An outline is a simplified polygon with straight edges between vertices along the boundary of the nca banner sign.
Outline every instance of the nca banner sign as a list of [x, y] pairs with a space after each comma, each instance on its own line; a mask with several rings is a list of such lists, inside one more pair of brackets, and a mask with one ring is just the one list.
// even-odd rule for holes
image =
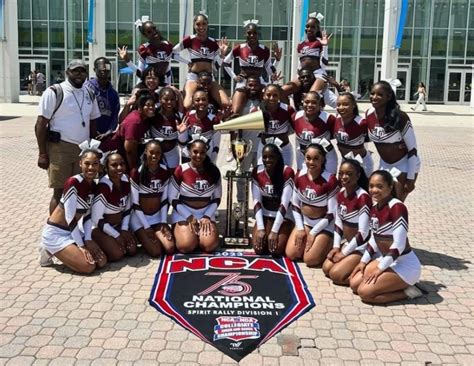
[[307, 288], [296, 263], [286, 258], [277, 258], [237, 252], [224, 252], [212, 254], [178, 254], [167, 256], [161, 261], [150, 297], [150, 304], [202, 339], [237, 361], [244, 357], [314, 306], [314, 302]]

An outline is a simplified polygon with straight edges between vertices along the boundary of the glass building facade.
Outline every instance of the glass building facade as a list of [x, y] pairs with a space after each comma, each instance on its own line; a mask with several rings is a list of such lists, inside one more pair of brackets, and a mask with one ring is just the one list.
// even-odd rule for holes
[[[470, 101], [474, 55], [474, 0], [410, 0], [408, 14], [401, 48], [399, 52], [398, 76], [403, 85], [396, 91], [400, 100], [412, 101], [419, 81], [426, 83], [429, 102], [463, 103]], [[88, 13], [88, 0], [18, 0], [18, 44], [20, 64], [20, 76], [24, 76], [30, 69], [38, 69], [46, 73], [49, 82], [53, 82], [58, 73], [63, 73], [69, 59], [80, 57], [89, 62], [89, 47], [87, 41]], [[317, 11], [325, 15], [322, 28], [333, 34], [329, 48], [330, 63], [329, 70], [338, 79], [347, 78], [363, 99], [367, 99], [369, 89], [372, 83], [380, 77], [385, 0], [316, 0], [310, 2], [310, 12]], [[203, 8], [209, 16], [209, 34], [217, 39], [225, 35], [232, 43], [244, 40], [242, 22], [247, 19], [258, 19], [260, 23], [260, 40], [268, 46], [277, 41], [284, 51], [282, 66], [284, 75], [290, 75], [292, 38], [293, 0], [193, 0], [195, 14]], [[105, 2], [106, 54], [113, 62], [115, 71], [125, 66], [116, 56], [117, 47], [127, 45], [130, 51], [135, 49], [144, 41], [134, 25], [135, 20], [143, 15], [149, 15], [168, 40], [174, 44], [182, 37], [179, 21], [180, 2], [185, 0], [96, 0]], [[225, 88], [231, 89], [231, 81], [224, 72], [219, 72], [218, 78]], [[121, 77], [118, 85], [123, 92], [127, 88]], [[175, 82], [180, 77], [175, 68]]]

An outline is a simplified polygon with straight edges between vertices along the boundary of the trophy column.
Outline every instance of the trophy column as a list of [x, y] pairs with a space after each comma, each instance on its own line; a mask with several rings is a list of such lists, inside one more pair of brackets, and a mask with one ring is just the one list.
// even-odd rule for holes
[[[249, 189], [251, 177], [251, 172], [245, 172], [227, 171], [226, 176], [228, 185], [227, 190], [226, 229], [223, 246], [233, 248], [251, 248], [248, 221], [249, 193]], [[243, 202], [234, 202], [234, 184], [244, 184], [244, 192], [245, 196]]]

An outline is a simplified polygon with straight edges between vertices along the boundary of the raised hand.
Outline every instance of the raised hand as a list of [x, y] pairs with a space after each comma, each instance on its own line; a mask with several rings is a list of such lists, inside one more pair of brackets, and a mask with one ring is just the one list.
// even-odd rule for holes
[[218, 42], [220, 53], [221, 58], [224, 58], [226, 55], [227, 51], [229, 47], [229, 43], [227, 37], [222, 37]]
[[274, 42], [272, 46], [272, 50], [273, 56], [277, 61], [280, 61], [282, 56], [282, 48], [279, 47], [277, 42]]
[[127, 46], [122, 46], [122, 48], [117, 48], [117, 53], [120, 58], [121, 59], [127, 63], [130, 61], [127, 50]]
[[333, 34], [332, 33], [328, 36], [326, 31], [322, 31], [322, 40], [321, 38], [320, 42], [323, 46], [327, 46], [329, 43], [329, 41]]

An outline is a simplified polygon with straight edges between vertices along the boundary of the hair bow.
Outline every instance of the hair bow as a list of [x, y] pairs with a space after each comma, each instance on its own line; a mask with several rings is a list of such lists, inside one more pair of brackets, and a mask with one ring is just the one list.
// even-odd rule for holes
[[318, 12], [313, 12], [308, 15], [309, 18], [315, 18], [319, 21], [321, 22], [324, 18], [324, 15]]
[[145, 16], [145, 15], [140, 18], [136, 20], [134, 24], [135, 24], [136, 28], [140, 28], [143, 24], [144, 23], [148, 21], [149, 21], [149, 16]]
[[204, 10], [200, 10], [198, 14], [204, 16], [207, 20], [208, 18], [208, 16], [205, 10], [203, 9]]
[[80, 152], [79, 156], [82, 157], [82, 156], [86, 150], [91, 150], [99, 154], [100, 154], [104, 153], [99, 148], [101, 142], [95, 139], [91, 139], [90, 141], [86, 140], [81, 143], [78, 145], [81, 151]]
[[249, 25], [249, 24], [253, 24], [258, 26], [259, 22], [259, 20], [255, 19], [248, 19], [243, 22], [244, 26], [245, 27]]
[[397, 178], [402, 172], [398, 169], [395, 167], [390, 168], [392, 169], [386, 169], [390, 174], [395, 182], [398, 182]]
[[352, 151], [351, 151], [345, 155], [344, 158], [346, 159], [355, 160], [363, 169], [364, 167], [363, 159], [360, 154], [354, 155]]
[[266, 144], [272, 144], [276, 146], [279, 150], [281, 150], [281, 146], [283, 143], [283, 141], [277, 137], [268, 137], [270, 138], [266, 138], [265, 141]]
[[103, 154], [103, 155], [100, 161], [101, 164], [104, 165], [105, 165], [107, 158], [112, 154], [118, 153], [118, 150], [110, 150], [112, 151], [108, 151], [104, 153]]
[[209, 141], [206, 137], [201, 135], [202, 134], [193, 134], [191, 135], [191, 139], [188, 144], [189, 145], [197, 141], [203, 141], [207, 148], [208, 146], [208, 141]]
[[331, 144], [327, 139], [323, 138], [314, 138], [309, 142], [312, 144], [316, 144], [321, 146], [326, 153], [330, 151], [330, 148]]
[[157, 137], [155, 138], [143, 138], [141, 141], [142, 144], [146, 144], [151, 141], [155, 141], [159, 143], [161, 143], [165, 140], [162, 138]]

